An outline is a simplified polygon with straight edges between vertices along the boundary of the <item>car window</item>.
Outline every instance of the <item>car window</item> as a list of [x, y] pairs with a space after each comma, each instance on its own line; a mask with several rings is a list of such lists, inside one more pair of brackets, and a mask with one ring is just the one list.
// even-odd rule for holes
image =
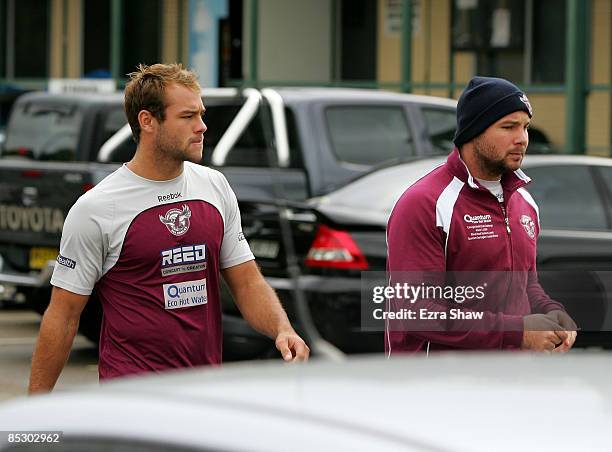
[[453, 140], [456, 128], [456, 115], [455, 110], [443, 109], [438, 109], [431, 107], [425, 107], [422, 110], [426, 125], [427, 135], [431, 143], [433, 152], [436, 153], [448, 154], [454, 147]]
[[41, 103], [23, 102], [15, 105], [9, 124], [4, 149], [2, 153], [2, 158], [12, 158], [16, 157], [48, 161], [70, 161], [75, 159], [79, 132], [83, 116], [81, 109], [76, 104], [64, 103]]
[[[226, 157], [225, 166], [260, 167], [269, 167], [270, 163], [268, 155], [266, 136], [266, 126], [272, 134], [272, 126], [269, 122], [271, 117], [269, 108], [263, 107], [254, 117]], [[236, 116], [241, 107], [237, 105], [211, 105], [206, 107], [204, 121], [207, 127], [204, 139], [204, 164], [210, 164], [212, 152], [227, 129]], [[285, 114], [290, 152], [290, 168], [302, 168], [303, 166], [294, 115], [290, 108], [285, 108]]]
[[560, 166], [537, 167], [529, 168], [525, 171], [533, 181], [527, 188], [539, 205], [542, 228], [567, 229], [602, 230], [609, 230], [603, 205], [594, 183], [588, 166], [580, 166], [558, 165]]
[[599, 169], [601, 175], [603, 180], [607, 187], [610, 195], [612, 195], [612, 167], [608, 167], [600, 166]]
[[[123, 106], [118, 106], [109, 111], [104, 120], [102, 126], [102, 138], [100, 142], [103, 144], [121, 128], [127, 123], [127, 118], [124, 111]], [[115, 163], [123, 163], [131, 160], [136, 150], [136, 142], [130, 137], [115, 148], [111, 154], [109, 161]]]
[[[269, 109], [258, 112], [228, 154], [224, 166], [259, 167], [270, 167], [264, 125], [268, 119], [270, 113]], [[207, 128], [204, 138], [203, 164], [211, 165], [212, 152], [231, 123], [239, 112], [241, 105], [235, 104], [207, 104], [204, 119]], [[290, 168], [303, 168], [302, 155], [295, 117], [291, 109], [286, 107], [285, 113], [290, 153]], [[110, 155], [110, 162], [119, 163], [129, 161], [135, 152], [136, 144], [131, 137], [122, 142]], [[104, 142], [127, 122], [122, 109], [118, 111], [113, 111], [108, 115], [104, 126], [105, 134]], [[272, 133], [271, 125], [267, 125]]]
[[401, 159], [415, 155], [414, 146], [403, 107], [381, 106], [353, 106], [329, 106], [325, 111], [325, 117], [333, 150], [338, 160], [344, 162], [372, 166], [390, 160]]

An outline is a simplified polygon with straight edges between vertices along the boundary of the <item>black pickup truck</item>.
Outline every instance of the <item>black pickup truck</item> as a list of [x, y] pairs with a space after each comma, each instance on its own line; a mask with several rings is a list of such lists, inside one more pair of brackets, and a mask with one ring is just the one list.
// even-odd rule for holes
[[[204, 164], [217, 168], [225, 174], [241, 201], [263, 201], [282, 198], [297, 202], [321, 196], [381, 164], [449, 152], [455, 125], [455, 100], [378, 91], [323, 88], [283, 88], [279, 89], [218, 89], [204, 90], [202, 95], [207, 109]], [[133, 155], [135, 147], [123, 110], [123, 94], [52, 94], [39, 92], [22, 95], [15, 104], [7, 127], [5, 147], [0, 155], [0, 299], [22, 298], [40, 313], [45, 310], [49, 298], [49, 279], [57, 253], [64, 218], [72, 204], [85, 192]], [[91, 338], [97, 338], [99, 306], [90, 302], [81, 322], [81, 331]], [[256, 256], [270, 256], [265, 242], [252, 244]], [[240, 327], [228, 307], [226, 331]], [[245, 212], [245, 231], [256, 230], [258, 223]]]

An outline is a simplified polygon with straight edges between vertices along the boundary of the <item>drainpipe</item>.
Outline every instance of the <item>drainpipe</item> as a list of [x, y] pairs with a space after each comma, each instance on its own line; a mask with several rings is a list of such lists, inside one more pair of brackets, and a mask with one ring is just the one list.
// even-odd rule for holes
[[259, 9], [258, 4], [258, 0], [251, 0], [250, 11], [250, 60], [248, 80], [248, 86], [255, 87], [258, 85], [258, 15]]
[[566, 145], [565, 149], [567, 154], [584, 154], [586, 146], [586, 113], [587, 85], [587, 67], [589, 60], [587, 53], [587, 26], [588, 22], [587, 13], [589, 9], [586, 0], [567, 0], [567, 18], [568, 30], [566, 46], [566, 83], [565, 87], [566, 99]]
[[122, 30], [122, 10], [123, 0], [112, 0], [111, 7], [111, 53], [110, 57], [111, 73], [117, 87], [120, 87], [120, 81], [124, 74], [120, 74], [122, 41], [123, 41]]
[[401, 45], [401, 87], [403, 92], [411, 92], [412, 50], [412, 0], [402, 0], [402, 22]]

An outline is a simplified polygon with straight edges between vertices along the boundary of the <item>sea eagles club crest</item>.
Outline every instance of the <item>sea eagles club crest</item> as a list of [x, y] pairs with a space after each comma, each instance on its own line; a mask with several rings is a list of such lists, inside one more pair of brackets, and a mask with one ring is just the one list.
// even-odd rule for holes
[[171, 209], [163, 216], [159, 216], [160, 221], [164, 224], [173, 235], [178, 236], [184, 235], [189, 230], [190, 224], [191, 211], [187, 205], [183, 205], [181, 210], [175, 208]]
[[525, 94], [522, 94], [519, 98], [525, 105], [527, 108], [529, 112], [530, 116], [534, 115], [533, 114], [532, 106], [531, 106], [530, 102]]
[[527, 215], [522, 215], [520, 221], [526, 232], [531, 239], [535, 239], [535, 224], [531, 217]]

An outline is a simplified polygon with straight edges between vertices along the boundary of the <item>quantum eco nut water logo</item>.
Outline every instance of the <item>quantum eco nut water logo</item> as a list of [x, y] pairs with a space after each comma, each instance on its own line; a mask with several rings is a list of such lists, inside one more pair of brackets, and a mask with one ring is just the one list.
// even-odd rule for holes
[[206, 279], [199, 279], [201, 280], [196, 280], [170, 284], [164, 284], [163, 286], [165, 309], [174, 309], [200, 305], [207, 303]]

